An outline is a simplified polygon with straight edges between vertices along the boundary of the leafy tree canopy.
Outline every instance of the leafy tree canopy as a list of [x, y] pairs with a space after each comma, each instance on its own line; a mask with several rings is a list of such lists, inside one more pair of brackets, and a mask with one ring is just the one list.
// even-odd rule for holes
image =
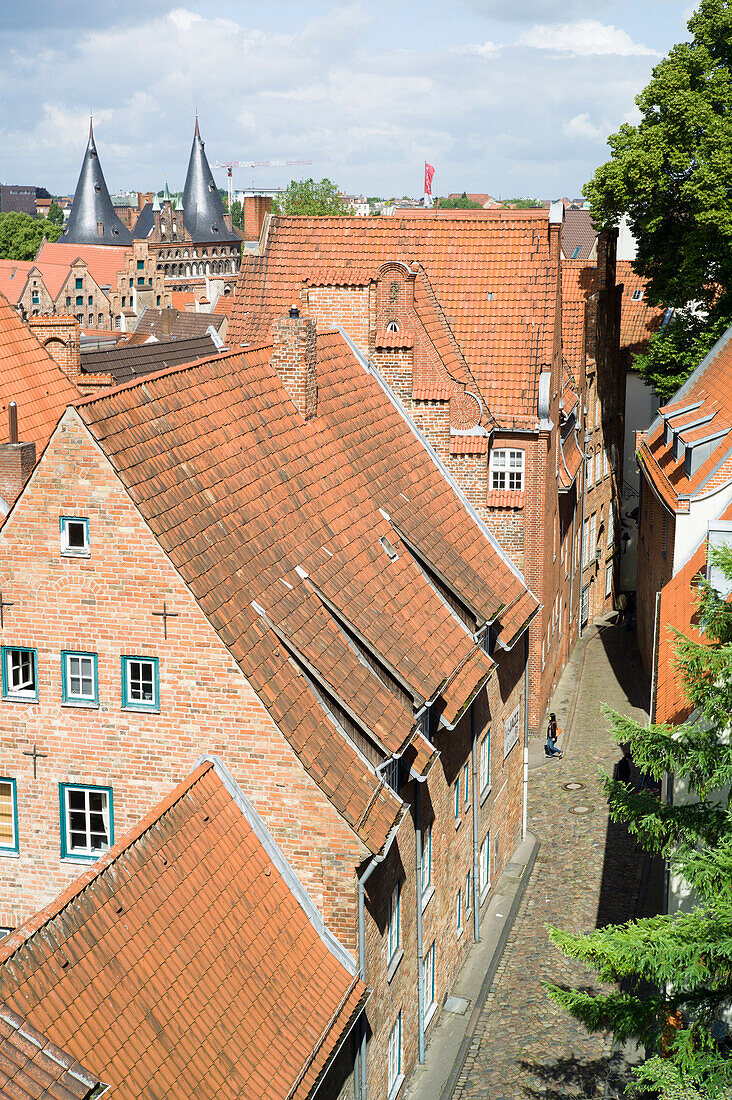
[[482, 209], [481, 204], [468, 198], [464, 191], [461, 196], [453, 199], [445, 198], [438, 199], [436, 205], [441, 209]]
[[513, 207], [517, 209], [529, 209], [540, 208], [544, 205], [541, 200], [528, 198], [518, 198], [514, 199], [510, 199], [505, 201], [504, 205], [508, 207]]
[[63, 211], [59, 204], [54, 201], [49, 208], [48, 221], [55, 225], [59, 226], [63, 229], [64, 221], [64, 216]]
[[318, 182], [310, 178], [302, 181], [292, 180], [279, 199], [273, 203], [273, 212], [289, 215], [316, 216], [352, 216], [353, 211], [349, 204], [342, 198], [335, 183], [325, 177]]
[[60, 237], [62, 227], [54, 224], [45, 218], [33, 218], [26, 214], [13, 212], [0, 214], [0, 258], [26, 261], [33, 260], [43, 239], [55, 241]]
[[[636, 99], [642, 117], [637, 125], [626, 124], [608, 139], [612, 158], [599, 167], [585, 189], [597, 225], [614, 226], [626, 214], [638, 248], [635, 268], [647, 281], [649, 302], [684, 310], [692, 302], [707, 307], [712, 324], [723, 318], [726, 326], [732, 321], [732, 8], [726, 0], [703, 0], [688, 24], [691, 40], [675, 46], [654, 69], [650, 83]], [[639, 365], [646, 379], [660, 386], [663, 397], [674, 391], [664, 378], [684, 379], [697, 364], [691, 352], [699, 335], [692, 313], [684, 311], [674, 329], [654, 336], [648, 356]]]
[[[669, 772], [686, 784], [690, 797], [668, 805], [648, 791], [633, 790], [629, 784], [605, 778], [612, 819], [625, 823], [646, 850], [664, 855], [695, 891], [697, 901], [691, 910], [636, 920], [581, 935], [550, 929], [551, 940], [568, 956], [583, 961], [616, 989], [599, 995], [550, 985], [548, 994], [591, 1031], [612, 1031], [618, 1040], [632, 1039], [646, 1047], [646, 1059], [634, 1072], [633, 1094], [668, 1100], [715, 1100], [732, 1095], [732, 1059], [721, 1041], [732, 1002], [732, 749], [728, 731], [732, 709], [732, 608], [703, 578], [699, 578], [699, 611], [706, 638], [700, 643], [678, 633], [676, 665], [694, 714], [682, 726], [656, 725], [647, 728], [617, 713], [612, 718], [619, 744], [629, 743], [636, 765], [659, 781]], [[732, 581], [732, 550], [711, 551], [712, 559]]]

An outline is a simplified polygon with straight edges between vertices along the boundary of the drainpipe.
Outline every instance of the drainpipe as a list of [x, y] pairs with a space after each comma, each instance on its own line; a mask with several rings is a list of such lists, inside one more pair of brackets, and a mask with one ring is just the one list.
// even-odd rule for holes
[[421, 784], [417, 782], [415, 793], [415, 814], [416, 866], [417, 957], [418, 975], [418, 1059], [420, 1064], [424, 1064], [425, 1058], [424, 999], [424, 974], [423, 951], [422, 914], [422, 855], [421, 802]]
[[474, 941], [478, 943], [480, 938], [479, 889], [478, 877], [479, 873], [479, 794], [478, 761], [477, 724], [475, 718], [475, 703], [473, 702], [470, 709], [471, 719], [471, 744], [472, 766], [473, 804], [473, 909]]
[[526, 840], [527, 830], [527, 806], [529, 763], [529, 698], [530, 682], [529, 659], [530, 648], [529, 643], [529, 628], [525, 632], [524, 648], [525, 652], [524, 683], [524, 705], [525, 719], [523, 763], [523, 792], [522, 815], [522, 840]]
[[[358, 925], [359, 947], [359, 975], [362, 981], [366, 981], [365, 911], [365, 885], [376, 867], [383, 859], [374, 857], [369, 863], [364, 873], [358, 881]], [[355, 1096], [357, 1100], [367, 1100], [366, 1027], [366, 1022], [362, 1015], [360, 1053], [357, 1049], [355, 1074], [356, 1082]]]
[[579, 638], [583, 636], [582, 608], [583, 574], [584, 566], [583, 553], [586, 498], [587, 472], [587, 464], [588, 458], [586, 448], [586, 438], [583, 445], [583, 463], [582, 516], [580, 538], [580, 556], [579, 565], [580, 577], [578, 589], [579, 599], [579, 603], [578, 607], [579, 611], [578, 619], [579, 625]]
[[575, 557], [576, 519], [576, 513], [577, 509], [576, 504], [573, 510], [572, 523], [571, 550], [570, 585], [569, 618], [569, 626], [567, 643], [569, 648], [571, 636], [571, 620], [573, 604], [574, 581], [576, 564]]

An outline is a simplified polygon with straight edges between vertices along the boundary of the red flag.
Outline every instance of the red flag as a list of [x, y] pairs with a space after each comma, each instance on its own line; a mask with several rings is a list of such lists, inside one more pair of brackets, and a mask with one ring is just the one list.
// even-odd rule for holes
[[436, 169], [425, 161], [425, 170], [424, 191], [425, 195], [432, 196], [432, 180]]

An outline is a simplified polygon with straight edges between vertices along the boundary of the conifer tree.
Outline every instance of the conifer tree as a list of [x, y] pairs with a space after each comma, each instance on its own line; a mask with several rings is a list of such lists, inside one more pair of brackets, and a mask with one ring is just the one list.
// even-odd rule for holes
[[[662, 854], [695, 891], [696, 902], [690, 911], [639, 919], [577, 935], [550, 928], [551, 941], [569, 957], [583, 961], [612, 989], [597, 995], [549, 985], [548, 994], [591, 1031], [612, 1031], [617, 1041], [634, 1040], [645, 1047], [646, 1059], [634, 1072], [631, 1093], [667, 1100], [732, 1097], [732, 1057], [722, 1041], [732, 1006], [732, 746], [729, 739], [732, 720], [732, 608], [703, 577], [697, 579], [702, 640], [698, 642], [677, 632], [676, 666], [693, 712], [689, 720], [680, 726], [656, 725], [647, 728], [622, 715], [610, 714], [619, 745], [629, 743], [635, 763], [659, 782], [668, 772], [685, 785], [689, 797], [669, 805], [647, 790], [636, 791], [628, 784], [605, 777], [612, 819], [624, 823], [647, 851]], [[732, 549], [710, 550], [710, 559], [732, 583]]]

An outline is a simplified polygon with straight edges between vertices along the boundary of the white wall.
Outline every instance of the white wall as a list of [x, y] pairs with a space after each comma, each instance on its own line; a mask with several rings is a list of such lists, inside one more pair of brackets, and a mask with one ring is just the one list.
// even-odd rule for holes
[[640, 478], [635, 453], [635, 432], [649, 428], [656, 416], [659, 400], [653, 388], [647, 385], [636, 371], [628, 371], [626, 381], [625, 424], [621, 518], [622, 531], [631, 535], [626, 550], [621, 556], [620, 577], [620, 590], [636, 590], [638, 525], [636, 519], [629, 516], [638, 507]]

